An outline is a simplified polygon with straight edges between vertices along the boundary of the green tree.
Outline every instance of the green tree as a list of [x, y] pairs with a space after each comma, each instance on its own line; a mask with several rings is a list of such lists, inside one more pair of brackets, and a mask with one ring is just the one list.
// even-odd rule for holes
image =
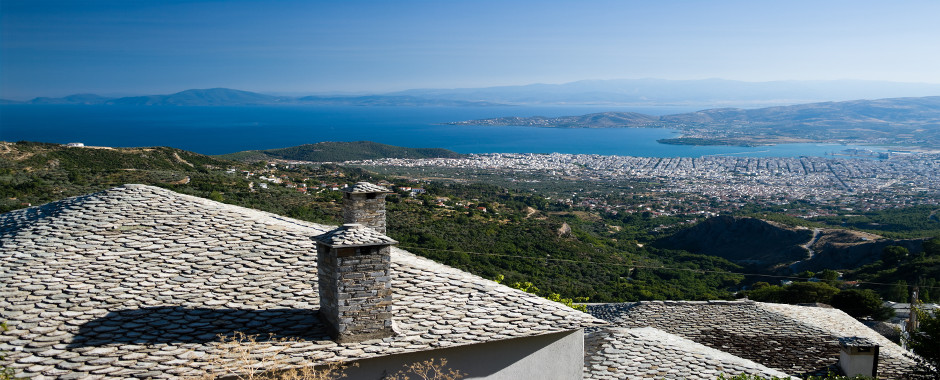
[[783, 297], [783, 301], [790, 304], [809, 303], [830, 303], [832, 298], [835, 294], [839, 293], [839, 289], [822, 282], [794, 282], [786, 287]]
[[926, 256], [933, 256], [940, 255], [940, 238], [933, 238], [928, 240], [923, 243], [923, 250]]
[[887, 299], [891, 301], [904, 303], [908, 301], [908, 283], [904, 280], [898, 280], [890, 289], [888, 294]]
[[835, 282], [839, 277], [839, 273], [837, 271], [830, 269], [826, 269], [821, 272], [818, 275], [819, 278], [829, 283]]
[[802, 278], [808, 279], [814, 277], [815, 275], [815, 273], [811, 271], [805, 271], [800, 273], [799, 273], [795, 276]]
[[857, 289], [848, 289], [840, 292], [832, 296], [831, 303], [832, 306], [845, 312], [851, 316], [858, 319], [866, 317], [870, 317], [875, 320], [887, 320], [895, 315], [893, 308], [883, 306], [883, 302], [876, 292], [870, 289], [859, 290]]
[[783, 287], [775, 285], [770, 285], [765, 282], [761, 283], [754, 283], [754, 289], [746, 293], [748, 298], [756, 301], [763, 302], [780, 303], [784, 302], [785, 289]]
[[935, 311], [931, 313], [916, 307], [911, 310], [916, 313], [919, 323], [918, 328], [909, 335], [906, 343], [910, 349], [919, 355], [918, 362], [913, 378], [916, 379], [927, 379], [936, 380], [940, 379], [940, 318]]
[[219, 202], [225, 201], [224, 200], [223, 194], [218, 191], [212, 191], [209, 195], [209, 199]]
[[881, 257], [883, 262], [887, 265], [894, 265], [902, 261], [908, 257], [909, 253], [908, 249], [900, 246], [888, 246], [884, 248]]

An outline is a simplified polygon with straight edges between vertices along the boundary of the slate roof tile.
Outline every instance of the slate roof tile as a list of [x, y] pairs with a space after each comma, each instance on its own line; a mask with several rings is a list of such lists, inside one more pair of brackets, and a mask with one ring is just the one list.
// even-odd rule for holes
[[585, 340], [585, 379], [603, 379], [607, 378], [624, 379], [693, 379], [714, 380], [720, 374], [724, 374], [728, 377], [740, 374], [758, 375], [767, 378], [775, 377], [786, 378], [787, 374], [751, 361], [729, 354], [654, 328], [627, 328], [605, 327], [589, 334]]
[[342, 189], [342, 191], [352, 193], [391, 193], [391, 191], [385, 187], [367, 182], [357, 182], [354, 186]]
[[209, 358], [218, 354], [218, 334], [230, 335], [234, 332], [300, 339], [300, 343], [264, 343], [289, 346], [293, 361], [317, 364], [559, 332], [601, 325], [605, 322], [553, 302], [469, 274], [395, 248], [391, 252], [395, 306], [393, 320], [397, 335], [386, 339], [346, 344], [334, 344], [316, 315], [318, 307], [315, 242], [312, 238], [334, 228], [180, 194], [151, 186], [127, 185], [117, 188], [0, 215], [0, 316], [12, 329], [0, 336], [0, 347], [19, 376], [88, 377], [112, 378], [139, 377], [171, 378], [209, 365]]
[[839, 359], [839, 339], [846, 337], [865, 337], [881, 345], [878, 371], [879, 377], [889, 379], [903, 378], [914, 364], [911, 354], [838, 309], [764, 303], [749, 301], [647, 301], [635, 303], [603, 304], [588, 305], [588, 310], [592, 315], [612, 322], [615, 326], [629, 328], [652, 327], [793, 375], [822, 374], [833, 369]]

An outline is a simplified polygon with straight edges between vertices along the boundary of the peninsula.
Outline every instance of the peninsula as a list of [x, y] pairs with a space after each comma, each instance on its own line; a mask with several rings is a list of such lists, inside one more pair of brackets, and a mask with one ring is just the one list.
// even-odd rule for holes
[[940, 148], [940, 96], [913, 98], [899, 98], [815, 103], [754, 109], [726, 108], [708, 109], [696, 112], [658, 116], [626, 112], [610, 112], [573, 116], [549, 117], [505, 117], [447, 123], [453, 125], [518, 126], [561, 128], [669, 128], [681, 131], [682, 136], [658, 141], [667, 144], [706, 145], [731, 145], [752, 146], [804, 142], [887, 145], [933, 149]]

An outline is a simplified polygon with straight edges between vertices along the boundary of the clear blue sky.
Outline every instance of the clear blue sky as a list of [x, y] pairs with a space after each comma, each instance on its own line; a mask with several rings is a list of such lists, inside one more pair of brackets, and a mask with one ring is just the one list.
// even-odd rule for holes
[[648, 78], [681, 79], [723, 78], [747, 81], [853, 79], [940, 83], [940, 1], [751, 1], [673, 1], [669, 0], [573, 1], [444, 0], [424, 1], [281, 1], [37, 0], [1, 0], [0, 5], [0, 98], [22, 99], [43, 95], [58, 96], [75, 93], [124, 94], [165, 94], [192, 88], [226, 87], [271, 93], [378, 92], [414, 88], [444, 88], [567, 82], [586, 79]]

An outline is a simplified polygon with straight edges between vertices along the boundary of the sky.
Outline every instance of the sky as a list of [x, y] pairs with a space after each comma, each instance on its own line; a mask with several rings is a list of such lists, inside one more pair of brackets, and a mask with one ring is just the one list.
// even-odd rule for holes
[[39, 96], [61, 96], [78, 93], [109, 95], [167, 94], [193, 88], [224, 87], [284, 95], [381, 92], [418, 88], [452, 88], [573, 82], [578, 80], [655, 78], [675, 80], [717, 78], [748, 81], [853, 79], [940, 84], [940, 1], [803, 1], [733, 1], [621, 0], [617, 1], [485, 0], [382, 1], [126, 0], [1, 0], [0, 9], [0, 98], [21, 100]]

